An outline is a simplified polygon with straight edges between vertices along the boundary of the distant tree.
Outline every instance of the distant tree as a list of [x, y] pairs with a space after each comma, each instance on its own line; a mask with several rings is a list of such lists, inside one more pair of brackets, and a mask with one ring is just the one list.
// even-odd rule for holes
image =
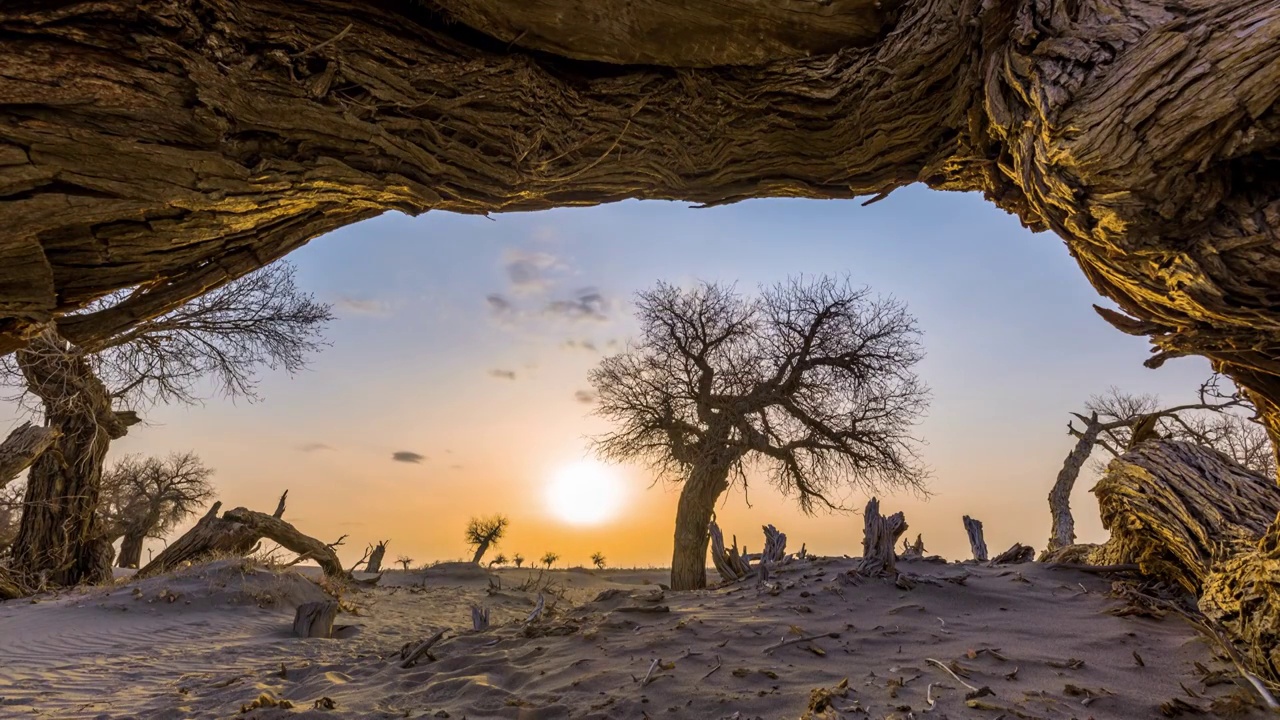
[[408, 571], [409, 565], [413, 562], [413, 558], [403, 555], [402, 555], [397, 558], [396, 562], [402, 565], [402, 568], [406, 571]]
[[604, 569], [606, 562], [606, 558], [601, 552], [597, 551], [591, 555], [591, 561], [596, 568], [600, 569]]
[[23, 503], [24, 487], [21, 483], [15, 483], [10, 485], [0, 488], [0, 553], [4, 552], [9, 546], [17, 533]]
[[553, 564], [559, 560], [559, 555], [554, 552], [548, 551], [541, 557], [541, 563], [546, 566], [549, 570]]
[[827, 493], [851, 485], [922, 488], [927, 475], [909, 431], [927, 406], [928, 392], [912, 371], [923, 355], [915, 322], [901, 304], [826, 276], [813, 280], [797, 279], [766, 289], [752, 299], [715, 283], [684, 289], [661, 283], [637, 297], [640, 336], [623, 353], [605, 358], [589, 377], [598, 397], [597, 414], [615, 423], [615, 430], [594, 440], [595, 452], [611, 461], [646, 460], [661, 478], [683, 483], [675, 524], [672, 589], [705, 588], [709, 524], [717, 500], [735, 478], [746, 484], [745, 468], [751, 463], [769, 472], [773, 484], [785, 494], [797, 496], [801, 510], [813, 513], [815, 506], [837, 507]]
[[518, 568], [522, 567], [522, 565], [525, 559], [521, 553], [517, 553], [512, 556], [512, 563]]
[[1084, 413], [1070, 413], [1082, 425], [1077, 428], [1074, 421], [1068, 422], [1068, 433], [1077, 440], [1063, 463], [1049, 496], [1052, 528], [1046, 554], [1075, 543], [1074, 521], [1070, 508], [1070, 497], [1082, 469], [1097, 448], [1104, 451], [1106, 459], [1095, 463], [1094, 469], [1101, 473], [1108, 462], [1144, 440], [1162, 438], [1187, 441], [1217, 450], [1247, 469], [1269, 478], [1276, 477], [1274, 449], [1264, 427], [1255, 420], [1256, 410], [1242, 392], [1223, 389], [1221, 376], [1214, 374], [1200, 386], [1196, 402], [1167, 406], [1155, 395], [1126, 393], [1114, 386], [1085, 402]]
[[261, 366], [295, 372], [304, 367], [306, 356], [322, 347], [321, 329], [332, 316], [331, 309], [296, 288], [293, 266], [280, 261], [185, 302], [170, 312], [153, 315], [139, 311], [129, 303], [146, 285], [111, 294], [64, 318], [57, 327], [73, 327], [78, 320], [112, 328], [80, 348], [64, 340], [52, 325], [24, 349], [0, 359], [0, 381], [22, 389], [24, 403], [34, 397], [46, 426], [59, 430], [59, 438], [30, 468], [21, 525], [12, 547], [12, 569], [23, 575], [43, 574], [51, 582], [64, 585], [109, 578], [109, 555], [103, 552], [106, 539], [95, 521], [99, 505], [103, 462], [111, 440], [121, 437], [139, 420], [137, 410], [156, 403], [198, 403], [204, 389], [212, 389], [230, 397], [257, 398], [254, 372]]
[[495, 515], [490, 517], [480, 518], [473, 517], [469, 522], [465, 533], [467, 543], [475, 549], [472, 562], [477, 564], [481, 562], [483, 556], [492, 546], [496, 546], [503, 536], [509, 524], [509, 519], [501, 515]]
[[136, 568], [140, 565], [143, 543], [148, 538], [161, 539], [180, 523], [206, 505], [213, 498], [213, 489], [209, 481], [213, 473], [193, 452], [173, 453], [164, 458], [130, 455], [122, 458], [103, 474], [101, 502], [99, 513], [104, 535], [108, 541], [123, 538], [116, 565], [123, 568]]
[[501, 565], [506, 564], [508, 560], [504, 554], [499, 554], [489, 561], [488, 566], [491, 568], [497, 565]]

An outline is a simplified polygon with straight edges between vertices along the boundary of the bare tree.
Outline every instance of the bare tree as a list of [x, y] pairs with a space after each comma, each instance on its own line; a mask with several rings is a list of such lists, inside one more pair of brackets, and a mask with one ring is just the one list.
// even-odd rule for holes
[[469, 521], [465, 534], [467, 543], [475, 549], [472, 562], [479, 564], [486, 552], [500, 541], [509, 525], [509, 520], [504, 516], [498, 515], [481, 518], [474, 517]]
[[598, 569], [604, 570], [606, 563], [606, 557], [600, 552], [598, 551], [592, 554], [591, 559], [592, 564]]
[[1085, 402], [1085, 413], [1070, 413], [1082, 424], [1078, 429], [1073, 421], [1068, 423], [1068, 433], [1078, 440], [1065, 459], [1049, 495], [1052, 529], [1045, 555], [1072, 544], [1075, 540], [1074, 521], [1070, 507], [1070, 497], [1082, 469], [1097, 448], [1103, 450], [1108, 458], [1096, 462], [1094, 469], [1101, 472], [1109, 460], [1120, 456], [1144, 440], [1164, 438], [1192, 442], [1221, 452], [1251, 471], [1272, 478], [1276, 473], [1273, 448], [1266, 430], [1256, 419], [1256, 410], [1242, 392], [1223, 389], [1221, 376], [1214, 374], [1200, 386], [1196, 402], [1165, 407], [1155, 395], [1126, 393], [1115, 386]]
[[540, 562], [548, 569], [559, 560], [559, 554], [548, 550], [541, 558]]
[[606, 358], [589, 376], [599, 398], [596, 413], [616, 423], [613, 431], [594, 440], [595, 451], [609, 460], [646, 460], [661, 478], [683, 483], [676, 519], [672, 572], [672, 589], [705, 588], [708, 533], [715, 503], [735, 479], [745, 484], [748, 464], [758, 466], [783, 493], [797, 498], [802, 511], [839, 507], [828, 495], [840, 487], [885, 485], [921, 489], [927, 476], [909, 431], [927, 405], [928, 391], [912, 372], [922, 355], [916, 323], [901, 304], [825, 276], [814, 280], [796, 279], [764, 290], [755, 298], [745, 298], [729, 288], [709, 283], [687, 290], [663, 283], [639, 295], [637, 305], [642, 334], [624, 353]]
[[517, 553], [512, 556], [511, 561], [517, 568], [521, 568], [525, 559], [523, 555], [519, 553]]
[[402, 565], [403, 570], [407, 572], [409, 568], [409, 565], [413, 562], [413, 558], [403, 555], [402, 555], [397, 558], [396, 562]]
[[505, 555], [500, 553], [488, 562], [488, 566], [491, 568], [495, 566], [503, 565], [508, 561]]
[[181, 522], [206, 505], [213, 497], [213, 489], [208, 479], [214, 474], [193, 452], [173, 453], [164, 458], [130, 455], [122, 458], [103, 474], [99, 517], [104, 537], [109, 541], [123, 538], [116, 565], [123, 568], [139, 568], [144, 540], [148, 538], [161, 539]]
[[139, 419], [136, 411], [157, 402], [197, 402], [206, 387], [231, 397], [257, 398], [253, 371], [262, 366], [292, 373], [304, 367], [306, 356], [322, 347], [321, 328], [331, 317], [330, 308], [297, 289], [291, 264], [276, 263], [219, 287], [162, 315], [112, 312], [130, 306], [133, 298], [148, 291], [143, 285], [99, 299], [80, 311], [85, 316], [117, 318], [110, 329], [79, 348], [62, 338], [52, 326], [26, 348], [0, 360], [0, 381], [22, 388], [23, 399], [37, 398], [47, 426], [60, 433], [51, 447], [31, 467], [20, 527], [12, 547], [14, 571], [33, 576], [44, 573], [48, 580], [63, 585], [109, 577], [107, 538], [94, 519], [98, 509], [102, 464], [111, 440], [123, 436]]

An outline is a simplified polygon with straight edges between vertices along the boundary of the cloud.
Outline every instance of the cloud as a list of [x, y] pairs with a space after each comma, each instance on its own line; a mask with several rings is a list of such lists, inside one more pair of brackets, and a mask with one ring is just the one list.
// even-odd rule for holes
[[339, 309], [345, 310], [354, 314], [367, 315], [384, 315], [388, 313], [389, 309], [388, 305], [382, 301], [370, 299], [360, 299], [343, 296], [338, 298], [335, 304]]
[[449, 470], [450, 469], [455, 471], [464, 469], [464, 466], [460, 464], [453, 464], [449, 466]]
[[298, 450], [308, 453], [327, 450], [331, 450], [335, 449], [325, 443], [313, 442], [304, 444], [298, 447]]
[[516, 248], [506, 248], [503, 253], [503, 265], [513, 291], [519, 293], [535, 293], [544, 292], [549, 289], [553, 282], [552, 275], [565, 268], [554, 255], [544, 252], [532, 252]]
[[575, 340], [571, 339], [563, 342], [562, 347], [573, 350], [583, 350], [598, 354], [599, 350], [595, 343], [589, 340]]
[[395, 451], [392, 456], [393, 461], [407, 463], [420, 464], [426, 457], [418, 453], [410, 451]]
[[508, 380], [516, 380], [516, 374], [514, 371], [501, 369], [492, 369], [487, 372], [492, 377]]
[[577, 402], [584, 404], [592, 404], [597, 400], [597, 396], [594, 392], [586, 390], [579, 390], [574, 393], [574, 397]]
[[501, 316], [509, 315], [515, 313], [515, 308], [512, 302], [501, 294], [493, 293], [486, 297], [487, 304], [491, 313]]
[[559, 300], [551, 302], [546, 308], [544, 312], [572, 321], [608, 321], [608, 315], [609, 303], [596, 288], [585, 288], [578, 291], [572, 300]]

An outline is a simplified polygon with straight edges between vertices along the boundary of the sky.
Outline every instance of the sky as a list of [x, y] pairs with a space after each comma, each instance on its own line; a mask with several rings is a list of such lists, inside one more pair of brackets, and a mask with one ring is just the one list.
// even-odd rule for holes
[[[909, 187], [865, 208], [857, 202], [767, 199], [708, 209], [651, 201], [490, 216], [388, 214], [320, 237], [291, 255], [300, 288], [335, 306], [325, 348], [297, 375], [263, 371], [258, 403], [211, 398], [201, 405], [156, 407], [111, 450], [112, 455], [194, 450], [215, 470], [214, 483], [225, 508], [243, 506], [271, 512], [281, 491], [289, 489], [288, 521], [326, 542], [348, 535], [338, 553], [350, 563], [373, 541], [390, 539], [388, 558], [406, 555], [416, 564], [469, 557], [462, 533], [469, 517], [502, 512], [512, 523], [497, 552], [535, 557], [554, 550], [564, 566], [585, 564], [600, 551], [612, 566], [668, 566], [678, 486], [657, 483], [643, 466], [602, 467], [590, 463], [589, 439], [610, 427], [593, 414], [587, 374], [603, 355], [618, 350], [634, 332], [633, 295], [661, 280], [681, 284], [700, 280], [734, 283], [744, 292], [797, 275], [836, 274], [900, 300], [918, 320], [927, 357], [916, 369], [933, 393], [930, 408], [916, 431], [930, 470], [929, 497], [885, 490], [878, 493], [885, 512], [905, 511], [911, 537], [920, 532], [929, 551], [955, 560], [969, 555], [961, 516], [981, 519], [993, 555], [1018, 541], [1042, 549], [1050, 531], [1047, 494], [1073, 441], [1067, 434], [1068, 413], [1111, 385], [1173, 401], [1189, 399], [1210, 370], [1203, 358], [1175, 359], [1156, 371], [1142, 367], [1149, 344], [1111, 329], [1090, 307], [1102, 303], [1056, 235], [1031, 232], [978, 196]], [[865, 489], [852, 490], [840, 498], [850, 511], [809, 516], [762, 480], [727, 492], [716, 512], [722, 527], [753, 551], [762, 546], [761, 526], [770, 522], [787, 534], [790, 547], [828, 555], [859, 554]], [[1072, 498], [1081, 541], [1105, 540], [1085, 473]], [[0, 430], [19, 422], [16, 413], [0, 409]]]

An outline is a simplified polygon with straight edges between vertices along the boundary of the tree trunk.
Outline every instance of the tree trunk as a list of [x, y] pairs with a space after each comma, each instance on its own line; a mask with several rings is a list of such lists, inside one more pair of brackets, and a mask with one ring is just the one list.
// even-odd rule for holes
[[107, 391], [79, 350], [52, 332], [46, 332], [18, 354], [18, 362], [30, 390], [43, 401], [47, 426], [59, 429], [59, 437], [34, 463], [29, 474], [20, 528], [13, 544], [11, 568], [17, 573], [58, 585], [99, 582], [111, 579], [110, 554], [98, 546], [103, 539], [97, 527], [96, 512], [98, 508], [102, 465], [110, 440], [122, 437], [137, 418], [133, 413], [115, 413]]
[[1044, 553], [1046, 557], [1060, 549], [1074, 544], [1076, 537], [1074, 530], [1074, 520], [1070, 505], [1070, 497], [1083, 466], [1091, 455], [1097, 442], [1102, 426], [1097, 420], [1095, 412], [1078, 437], [1076, 444], [1064, 461], [1048, 497], [1052, 524], [1051, 534]]
[[388, 541], [380, 541], [372, 551], [366, 564], [365, 571], [371, 573], [377, 573], [381, 571], [381, 564], [384, 558]]
[[[762, 196], [843, 197], [883, 193], [916, 181], [941, 189], [978, 191], [1032, 228], [1060, 235], [1092, 284], [1126, 312], [1103, 314], [1126, 332], [1152, 336], [1162, 355], [1204, 354], [1251, 391], [1275, 437], [1280, 437], [1280, 316], [1271, 294], [1280, 283], [1280, 173], [1274, 172], [1280, 137], [1280, 7], [1272, 0], [1099, 0], [1086, 6], [1035, 1], [925, 0], [824, 2], [811, 16], [745, 0], [635, 0], [629, 12], [606, 12], [583, 0], [547, 0], [525, 7], [489, 0], [439, 0], [435, 3], [328, 0], [9, 0], [0, 11], [0, 228], [0, 351], [22, 346], [36, 323], [59, 317], [66, 337], [87, 346], [122, 325], [161, 312], [237, 272], [288, 251], [329, 230], [390, 210], [484, 212], [592, 204], [630, 198], [666, 198], [715, 204]], [[146, 286], [121, 307], [74, 319], [64, 314], [109, 291], [141, 283]]]
[[676, 590], [691, 590], [706, 588], [707, 551], [709, 539], [710, 525], [716, 500], [728, 487], [729, 464], [696, 464], [680, 493], [675, 525], [673, 557], [671, 571], [671, 589]]
[[1177, 585], [1199, 597], [1200, 611], [1226, 629], [1231, 639], [1247, 647], [1252, 665], [1273, 681], [1280, 680], [1280, 539], [1274, 521], [1280, 511], [1280, 489], [1271, 479], [1253, 474], [1221, 453], [1185, 442], [1155, 441], [1140, 445], [1111, 463], [1095, 489], [1104, 524], [1112, 533], [1109, 541], [1091, 553], [1089, 561], [1101, 565], [1137, 563], [1144, 574]]
[[277, 517], [241, 507], [225, 512], [223, 519], [244, 525], [261, 537], [266, 537], [286, 548], [316, 561], [326, 575], [336, 578], [349, 578], [348, 574], [339, 561], [334, 550], [320, 541], [302, 533], [289, 523]]
[[864, 508], [864, 527], [862, 556], [854, 573], [869, 577], [897, 575], [895, 549], [898, 538], [909, 529], [902, 511], [890, 516], [881, 516], [878, 498], [873, 497]]
[[974, 560], [980, 562], [986, 562], [988, 559], [988, 550], [986, 546], [983, 534], [983, 526], [981, 522], [966, 515], [962, 518]]
[[490, 541], [486, 539], [481, 542], [477, 547], [473, 556], [472, 562], [475, 564], [479, 564], [483, 556], [487, 551], [490, 546]]
[[122, 539], [119, 553], [116, 560], [116, 566], [122, 568], [131, 568], [136, 569], [140, 567], [141, 555], [145, 538], [145, 534], [126, 532]]
[[[144, 576], [161, 573], [185, 563], [194, 562], [211, 554], [224, 554], [243, 555], [250, 552], [261, 536], [257, 532], [243, 524], [218, 516], [222, 503], [217, 500], [193, 527], [164, 549], [139, 570], [138, 576]], [[281, 496], [273, 517], [281, 518], [286, 508], [287, 490]]]
[[333, 631], [333, 626], [340, 608], [337, 601], [329, 600], [304, 603], [296, 608], [293, 624], [293, 632], [295, 636], [303, 638], [331, 638]]

